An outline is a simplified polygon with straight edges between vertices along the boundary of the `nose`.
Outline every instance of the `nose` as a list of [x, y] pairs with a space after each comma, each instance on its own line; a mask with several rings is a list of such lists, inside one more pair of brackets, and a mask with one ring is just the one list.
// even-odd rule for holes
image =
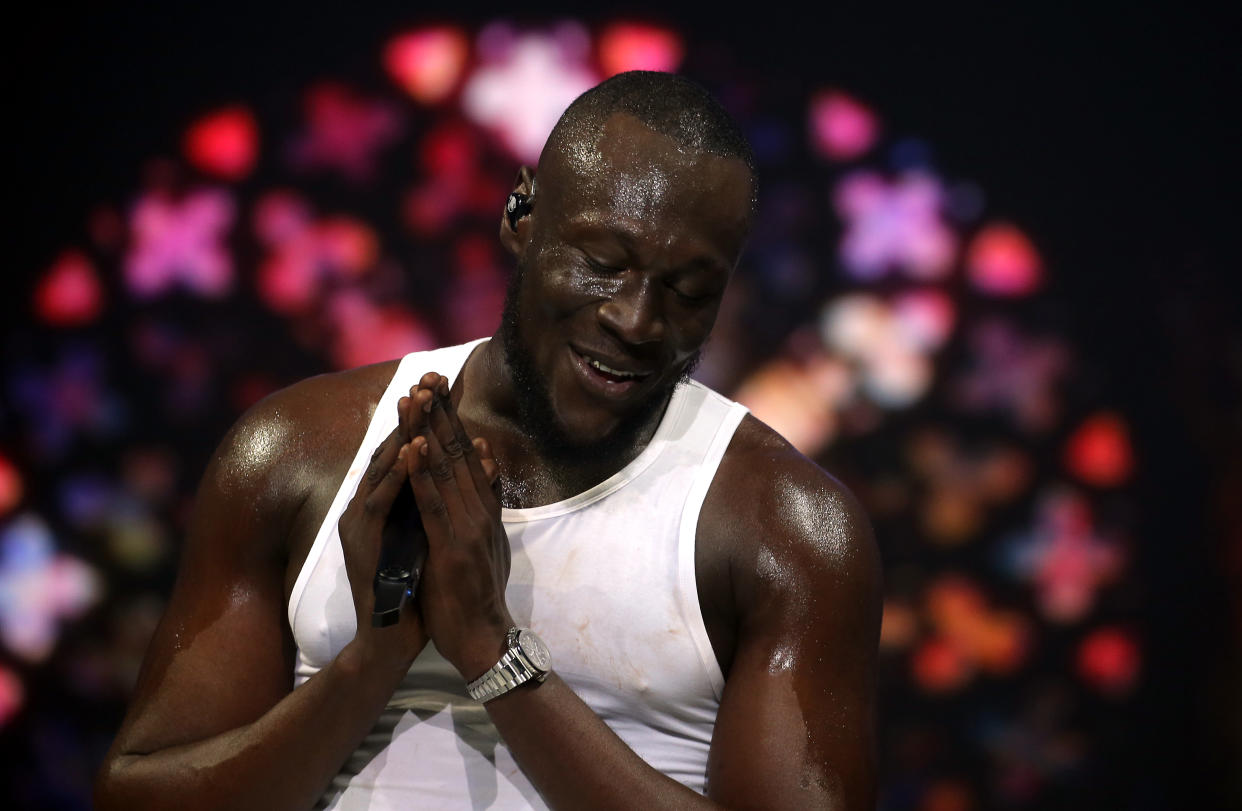
[[646, 274], [626, 271], [621, 274], [621, 285], [598, 306], [598, 317], [601, 324], [625, 343], [635, 345], [657, 341], [663, 338], [665, 326], [658, 283]]

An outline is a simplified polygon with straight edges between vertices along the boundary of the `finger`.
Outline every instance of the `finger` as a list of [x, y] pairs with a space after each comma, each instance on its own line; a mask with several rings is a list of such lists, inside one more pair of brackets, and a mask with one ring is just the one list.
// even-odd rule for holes
[[364, 497], [363, 511], [368, 520], [380, 525], [386, 520], [403, 483], [407, 469], [406, 458], [409, 452], [409, 446], [404, 444], [399, 447], [393, 462], [378, 481], [369, 494]]
[[446, 432], [443, 408], [438, 404], [432, 409], [429, 429], [423, 434], [427, 440], [425, 453], [428, 471], [447, 507], [450, 517], [456, 522], [470, 521], [470, 509], [479, 510], [480, 506], [471, 480], [461, 457], [461, 450], [448, 431], [451, 448], [446, 448], [443, 437]]
[[479, 461], [476, 448], [462, 425], [448, 394], [447, 379], [443, 379], [437, 391], [436, 405], [430, 416], [430, 424], [448, 455], [453, 459], [464, 501], [469, 506], [479, 506], [489, 510], [492, 506], [489, 498], [492, 483]]
[[433, 394], [419, 385], [415, 384], [410, 389], [408, 396], [402, 397], [398, 402], [399, 418], [404, 441], [408, 442], [415, 436], [422, 432], [425, 422], [427, 407], [432, 398]]
[[429, 471], [427, 447], [429, 442], [426, 436], [417, 436], [411, 443], [411, 452], [406, 456], [408, 480], [413, 491], [430, 548], [435, 548], [451, 541], [453, 536], [451, 520], [447, 506]]
[[393, 465], [403, 444], [400, 437], [400, 427], [398, 426], [375, 448], [359, 487], [359, 493], [370, 493], [376, 487]]

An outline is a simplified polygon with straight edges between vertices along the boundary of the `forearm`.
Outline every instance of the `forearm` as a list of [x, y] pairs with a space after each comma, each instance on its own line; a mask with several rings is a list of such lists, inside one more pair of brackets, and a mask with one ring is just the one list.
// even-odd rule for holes
[[553, 674], [540, 686], [519, 688], [486, 704], [491, 718], [520, 767], [552, 809], [708, 809], [721, 807], [650, 766], [620, 739], [563, 681]]
[[310, 808], [380, 715], [400, 678], [399, 668], [369, 659], [355, 643], [349, 644], [334, 661], [252, 723], [199, 741], [144, 753], [118, 751], [109, 757], [96, 783], [95, 801], [98, 809], [174, 809], [181, 811], [224, 808], [268, 810]]

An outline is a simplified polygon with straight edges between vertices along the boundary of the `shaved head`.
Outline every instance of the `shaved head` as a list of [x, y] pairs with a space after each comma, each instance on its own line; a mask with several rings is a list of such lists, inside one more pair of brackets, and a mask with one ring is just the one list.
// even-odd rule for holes
[[584, 170], [596, 164], [597, 144], [610, 117], [620, 112], [636, 119], [652, 131], [670, 138], [685, 150], [742, 160], [751, 174], [751, 207], [755, 201], [755, 160], [750, 146], [736, 122], [712, 95], [697, 83], [679, 75], [652, 71], [631, 71], [615, 75], [580, 95], [565, 111], [549, 136], [540, 159], [541, 166], [553, 153]]

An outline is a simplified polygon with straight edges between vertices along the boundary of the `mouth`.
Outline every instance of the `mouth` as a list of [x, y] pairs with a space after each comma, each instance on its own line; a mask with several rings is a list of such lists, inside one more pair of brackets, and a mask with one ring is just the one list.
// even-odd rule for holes
[[608, 399], [620, 399], [628, 394], [650, 376], [651, 372], [629, 369], [623, 369], [610, 365], [586, 352], [580, 351], [571, 347], [571, 358], [580, 378], [589, 390]]

